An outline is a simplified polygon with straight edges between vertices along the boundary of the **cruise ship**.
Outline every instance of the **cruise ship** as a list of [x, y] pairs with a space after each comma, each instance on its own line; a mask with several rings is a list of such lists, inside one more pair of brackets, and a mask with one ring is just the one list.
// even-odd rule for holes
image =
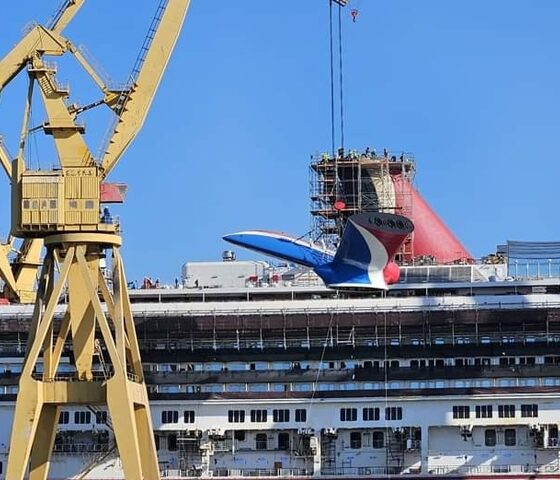
[[[260, 262], [236, 262], [229, 257], [227, 262], [186, 265], [185, 288], [136, 289], [130, 291], [150, 397], [154, 432], [163, 478], [214, 477], [236, 479], [248, 477], [307, 478], [369, 478], [397, 476], [431, 478], [559, 478], [560, 358], [560, 298], [557, 262], [544, 261], [539, 276], [518, 267], [518, 278], [507, 277], [507, 263], [404, 266], [401, 282], [386, 292], [368, 293], [330, 290], [315, 282], [311, 274], [288, 268], [271, 268]], [[61, 411], [49, 479], [123, 479], [108, 413], [94, 405]], [[0, 308], [0, 420], [5, 427], [0, 432], [0, 466], [6, 467], [11, 422], [32, 306], [11, 305]], [[189, 270], [203, 279], [205, 270], [222, 286], [187, 288], [193, 280]], [[108, 375], [101, 349], [96, 369], [99, 376]], [[244, 270], [258, 273], [244, 278], [245, 286], [235, 286]], [[58, 372], [71, 380], [72, 370]]]
[[[560, 365], [560, 246], [555, 243], [508, 242], [480, 262], [475, 261], [412, 187], [410, 173], [415, 168], [411, 158], [366, 153], [327, 157], [311, 165], [317, 177], [311, 197], [316, 233], [325, 242], [336, 243], [339, 222], [360, 211], [386, 211], [399, 209], [415, 221], [415, 231], [399, 250], [400, 280], [387, 290], [327, 289], [309, 268], [254, 261], [236, 261], [233, 251], [225, 251], [222, 262], [190, 262], [183, 266], [182, 281], [167, 289], [146, 278], [140, 289], [131, 284], [130, 294], [151, 403], [151, 412], [162, 478], [213, 477], [235, 479], [251, 477], [356, 479], [398, 476], [430, 478], [560, 478]], [[123, 474], [109, 416], [103, 408], [95, 405], [61, 410], [49, 479], [122, 480]], [[11, 424], [32, 310], [32, 305], [3, 305], [0, 309], [0, 422], [0, 478], [4, 479]], [[75, 375], [69, 344], [57, 375], [71, 382]], [[98, 380], [112, 375], [103, 348], [99, 345], [95, 369]], [[346, 203], [335, 207], [327, 188], [334, 175]], [[344, 185], [345, 171], [357, 166], [360, 174]], [[66, 307], [62, 303], [56, 312], [60, 321]], [[350, 190], [358, 184], [362, 192], [357, 196]], [[373, 205], [364, 202], [374, 193]]]
[[[416, 165], [411, 155], [367, 150], [316, 156], [311, 164], [312, 239], [305, 244], [298, 240], [292, 245], [318, 250], [336, 248], [345, 225], [361, 212], [370, 212], [374, 221], [383, 212], [398, 212], [414, 222], [414, 228], [394, 257], [399, 269], [398, 281], [387, 288], [327, 288], [312, 269], [287, 263], [236, 260], [234, 252], [225, 251], [221, 262], [188, 262], [183, 267], [181, 280], [168, 287], [147, 277], [141, 285], [128, 285], [147, 385], [161, 476], [168, 479], [201, 478], [355, 479], [390, 478], [560, 478], [560, 243], [508, 241], [482, 260], [476, 262], [411, 184]], [[122, 480], [124, 476], [110, 416], [101, 405], [62, 408], [50, 463], [49, 479]], [[0, 442], [0, 480], [5, 478], [13, 415], [33, 305], [0, 304]], [[113, 374], [104, 346], [96, 343], [95, 380], [102, 382]], [[67, 344], [55, 380], [76, 380], [71, 343]], [[64, 301], [56, 307], [55, 319], [60, 323], [66, 309]], [[42, 378], [42, 364], [38, 362], [34, 375]], [[279, 241], [290, 242], [289, 237], [277, 236]]]

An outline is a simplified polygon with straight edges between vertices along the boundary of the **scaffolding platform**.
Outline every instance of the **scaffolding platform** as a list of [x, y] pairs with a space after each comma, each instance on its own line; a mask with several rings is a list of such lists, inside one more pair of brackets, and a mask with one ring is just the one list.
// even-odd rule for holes
[[[364, 212], [381, 212], [394, 213], [411, 217], [413, 208], [410, 192], [402, 187], [404, 183], [394, 181], [395, 176], [409, 183], [413, 182], [416, 170], [416, 164], [413, 154], [402, 152], [396, 154], [383, 148], [378, 154], [374, 149], [368, 148], [364, 151], [351, 150], [346, 153], [340, 149], [335, 155], [325, 153], [312, 156], [310, 167], [311, 236], [314, 241], [319, 241], [333, 248], [337, 247], [347, 220], [352, 215]], [[413, 258], [412, 237], [408, 237], [397, 256], [398, 261], [406, 262]]]

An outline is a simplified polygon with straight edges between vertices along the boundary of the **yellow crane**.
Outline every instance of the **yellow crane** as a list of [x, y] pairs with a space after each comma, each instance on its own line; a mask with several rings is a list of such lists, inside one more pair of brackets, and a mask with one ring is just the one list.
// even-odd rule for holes
[[[5, 152], [0, 154], [0, 163], [11, 176], [12, 194], [11, 236], [22, 238], [35, 248], [43, 241], [46, 251], [40, 275], [24, 364], [19, 383], [6, 475], [11, 480], [22, 480], [29, 466], [29, 480], [46, 480], [60, 409], [67, 405], [106, 405], [111, 417], [125, 476], [129, 480], [158, 480], [159, 472], [145, 383], [120, 250], [121, 242], [118, 226], [100, 213], [102, 184], [141, 128], [181, 29], [190, 0], [161, 0], [128, 84], [122, 89], [112, 90], [69, 39], [62, 33], [86, 0], [66, 0], [49, 25], [32, 28], [11, 51], [0, 60], [0, 93], [22, 70], [28, 73], [29, 85], [23, 116], [18, 153], [11, 165]], [[76, 118], [85, 109], [68, 104], [69, 90], [57, 83], [56, 66], [44, 60], [48, 56], [59, 56], [71, 53], [101, 90], [103, 98], [96, 104], [106, 104], [116, 115], [110, 139], [100, 159], [94, 158], [84, 139], [85, 128]], [[51, 170], [33, 170], [25, 167], [24, 147], [29, 131], [30, 108], [35, 89], [39, 92], [47, 117], [41, 127], [44, 134], [52, 136], [57, 153], [59, 167]], [[76, 375], [72, 378], [57, 376], [59, 362], [67, 339], [71, 339]], [[111, 367], [111, 377], [96, 376], [93, 368], [96, 340], [103, 345], [108, 354]], [[59, 327], [53, 320], [63, 291], [67, 292], [67, 300]], [[109, 285], [100, 267], [102, 257], [111, 262], [112, 278]], [[4, 261], [6, 251], [0, 251], [0, 270], [9, 278], [8, 269]], [[41, 374], [36, 366], [41, 360], [43, 365]], [[17, 290], [16, 277], [7, 281], [14, 283]]]

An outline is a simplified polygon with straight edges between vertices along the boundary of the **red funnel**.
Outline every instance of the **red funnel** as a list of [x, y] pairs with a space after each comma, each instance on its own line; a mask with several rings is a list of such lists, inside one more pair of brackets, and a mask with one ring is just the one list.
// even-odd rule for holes
[[414, 224], [413, 249], [414, 256], [433, 256], [440, 263], [446, 263], [473, 258], [470, 254], [436, 213], [432, 209], [415, 188], [405, 179], [400, 175], [393, 175], [392, 177], [395, 189], [396, 205], [400, 214], [410, 217]]

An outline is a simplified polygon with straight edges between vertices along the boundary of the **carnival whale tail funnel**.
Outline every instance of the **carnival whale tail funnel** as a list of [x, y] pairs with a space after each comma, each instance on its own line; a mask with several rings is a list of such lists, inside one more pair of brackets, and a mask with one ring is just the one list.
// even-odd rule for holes
[[223, 236], [226, 241], [264, 254], [313, 268], [327, 286], [334, 288], [363, 288], [386, 289], [388, 285], [399, 281], [399, 268], [392, 259], [406, 238], [413, 230], [413, 224], [408, 218], [394, 214], [373, 212], [359, 214], [349, 217], [339, 247], [335, 252], [318, 245], [280, 233], [265, 231], [245, 231]]
[[339, 246], [332, 262], [315, 269], [328, 286], [334, 287], [361, 287], [381, 289], [386, 289], [388, 284], [398, 282], [400, 274], [398, 266], [393, 262], [393, 258], [406, 238], [413, 230], [413, 224], [407, 217], [393, 214], [376, 212], [359, 214], [349, 217]]

